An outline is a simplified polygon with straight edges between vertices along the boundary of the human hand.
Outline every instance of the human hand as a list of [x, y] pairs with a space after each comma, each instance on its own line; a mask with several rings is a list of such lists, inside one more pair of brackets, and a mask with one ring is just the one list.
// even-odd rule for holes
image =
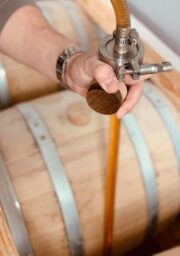
[[[96, 80], [103, 89], [108, 93], [113, 93], [117, 92], [122, 82], [118, 82], [115, 74], [111, 66], [99, 60], [97, 55], [89, 52], [84, 52], [76, 55], [71, 58], [67, 68], [67, 71], [65, 75], [65, 80], [69, 87], [74, 91], [85, 97], [86, 97], [89, 88], [93, 80]], [[118, 118], [122, 118], [126, 114], [132, 110], [138, 101], [142, 93], [143, 89], [144, 80], [150, 77], [145, 75], [138, 80], [133, 80], [131, 76], [127, 75], [125, 79], [125, 83], [128, 89], [128, 93], [122, 105], [116, 114]]]

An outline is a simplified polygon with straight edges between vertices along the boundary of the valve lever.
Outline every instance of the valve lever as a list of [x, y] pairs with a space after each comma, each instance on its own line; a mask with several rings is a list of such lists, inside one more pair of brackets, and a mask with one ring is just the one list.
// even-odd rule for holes
[[171, 63], [169, 62], [164, 62], [160, 64], [144, 64], [140, 65], [140, 75], [154, 74], [164, 72], [171, 71], [172, 69], [173, 68]]
[[[135, 74], [136, 76], [137, 74], [137, 79], [139, 79], [139, 76], [142, 75], [155, 74], [164, 72], [171, 71], [173, 67], [171, 63], [169, 62], [164, 62], [160, 64], [144, 64], [140, 65], [138, 69], [124, 69], [123, 75], [128, 74], [132, 75], [134, 80], [136, 80]], [[119, 74], [120, 79], [118, 80], [122, 80], [120, 76], [121, 74], [122, 76], [122, 72], [120, 70], [119, 72], [120, 75]], [[117, 74], [117, 71], [116, 72]]]

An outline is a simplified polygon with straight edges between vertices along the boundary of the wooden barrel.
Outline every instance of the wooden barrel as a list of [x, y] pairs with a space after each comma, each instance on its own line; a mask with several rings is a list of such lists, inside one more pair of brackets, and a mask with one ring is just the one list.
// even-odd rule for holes
[[[13, 236], [16, 240], [16, 231], [21, 235], [21, 244], [28, 244], [26, 254], [32, 255], [32, 251], [39, 256], [71, 255], [101, 255], [102, 250], [105, 185], [107, 163], [109, 118], [95, 113], [87, 105], [84, 99], [70, 91], [65, 91], [23, 104], [0, 113], [0, 150], [1, 154], [0, 163], [0, 199], [4, 209], [8, 209], [7, 201], [14, 207], [7, 219], [12, 223]], [[149, 82], [147, 82], [143, 97], [133, 113], [126, 116], [123, 120], [122, 136], [119, 157], [114, 232], [114, 255], [130, 250], [140, 244], [148, 235], [163, 229], [176, 217], [180, 209], [180, 156], [179, 152], [180, 138], [180, 117], [178, 112], [162, 93]], [[17, 247], [20, 252], [21, 246]], [[8, 201], [4, 198], [8, 196]]]
[[9, 230], [7, 223], [0, 205], [0, 255], [3, 256], [18, 256], [18, 253], [15, 246], [10, 233]]
[[[0, 109], [7, 107], [12, 104], [19, 102], [28, 100], [36, 97], [54, 92], [59, 89], [59, 85], [52, 81], [48, 79], [44, 76], [33, 70], [21, 64], [2, 54], [0, 56]], [[48, 20], [51, 25], [56, 28], [59, 32], [72, 39], [76, 43], [83, 49], [89, 50], [87, 49], [97, 50], [98, 46], [98, 33], [96, 27], [87, 17], [83, 12], [75, 1], [71, 0], [68, 1], [64, 0], [63, 1], [59, 0], [48, 0], [46, 1], [38, 1], [38, 4], [44, 15]]]
[[155, 256], [179, 256], [180, 254], [180, 247], [176, 247], [176, 248], [171, 249], [163, 252], [161, 253], [156, 254]]

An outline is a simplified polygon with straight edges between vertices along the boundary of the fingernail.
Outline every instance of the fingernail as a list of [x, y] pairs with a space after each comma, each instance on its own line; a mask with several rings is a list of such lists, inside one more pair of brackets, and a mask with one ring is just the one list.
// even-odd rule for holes
[[104, 83], [104, 84], [106, 88], [109, 93], [113, 93], [117, 92], [118, 88], [118, 83], [116, 79], [114, 78], [113, 78], [108, 81]]

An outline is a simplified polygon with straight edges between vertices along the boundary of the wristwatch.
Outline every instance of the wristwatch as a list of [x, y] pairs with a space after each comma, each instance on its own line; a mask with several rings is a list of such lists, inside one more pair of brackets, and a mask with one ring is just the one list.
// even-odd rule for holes
[[64, 74], [65, 74], [68, 62], [69, 59], [73, 56], [78, 53], [80, 53], [83, 51], [78, 48], [79, 47], [73, 46], [75, 47], [71, 47], [64, 50], [63, 52], [58, 58], [56, 65], [56, 71], [57, 77], [62, 84], [66, 87], [68, 87], [65, 84]]

